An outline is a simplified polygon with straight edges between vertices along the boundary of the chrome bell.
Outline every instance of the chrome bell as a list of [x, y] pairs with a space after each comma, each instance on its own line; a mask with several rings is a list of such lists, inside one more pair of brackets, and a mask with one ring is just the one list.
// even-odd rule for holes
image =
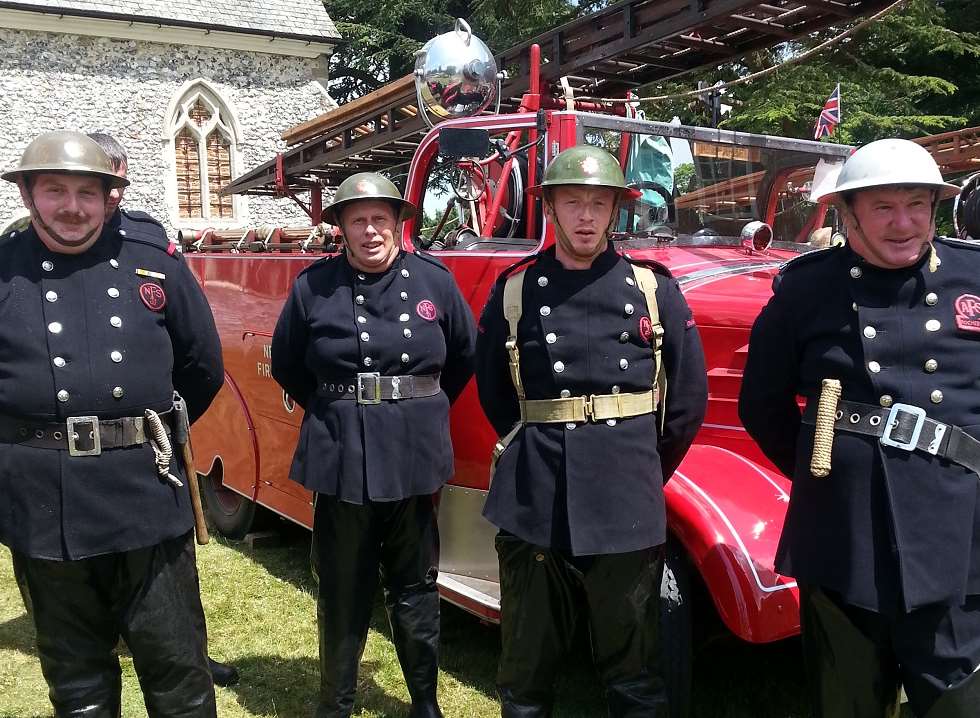
[[429, 41], [417, 52], [414, 75], [420, 110], [431, 127], [435, 125], [426, 113], [431, 113], [437, 122], [448, 119], [475, 115], [486, 109], [498, 96], [500, 78], [494, 57], [487, 45], [473, 34], [468, 24], [462, 19], [456, 19], [455, 30], [440, 35]]

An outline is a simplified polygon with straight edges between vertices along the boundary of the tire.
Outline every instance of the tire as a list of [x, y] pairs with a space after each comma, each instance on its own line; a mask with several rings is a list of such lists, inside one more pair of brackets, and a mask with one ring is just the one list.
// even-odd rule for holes
[[218, 533], [227, 538], [240, 541], [251, 531], [256, 520], [257, 506], [254, 502], [236, 492], [224, 487], [222, 482], [223, 472], [220, 464], [216, 464], [209, 475], [198, 474], [206, 517], [209, 523]]
[[663, 673], [670, 707], [669, 718], [689, 718], [691, 706], [693, 671], [693, 644], [690, 567], [683, 552], [675, 542], [668, 541], [665, 552], [665, 563], [661, 589], [660, 640], [663, 659]]

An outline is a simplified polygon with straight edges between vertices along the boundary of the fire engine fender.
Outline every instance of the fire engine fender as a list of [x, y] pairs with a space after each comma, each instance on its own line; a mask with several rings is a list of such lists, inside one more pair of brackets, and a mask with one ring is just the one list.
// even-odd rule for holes
[[233, 377], [226, 371], [224, 384], [209, 409], [193, 426], [195, 461], [200, 479], [207, 517], [220, 534], [230, 538], [242, 538], [252, 527], [257, 507], [255, 500], [258, 486], [259, 456], [254, 424], [243, 395]]
[[704, 584], [722, 621], [733, 634], [748, 642], [765, 643], [799, 634], [799, 600], [795, 580], [779, 575], [774, 568], [775, 553], [789, 498], [790, 483], [786, 478], [728, 449], [697, 443], [690, 451], [665, 488], [668, 522], [672, 536]]

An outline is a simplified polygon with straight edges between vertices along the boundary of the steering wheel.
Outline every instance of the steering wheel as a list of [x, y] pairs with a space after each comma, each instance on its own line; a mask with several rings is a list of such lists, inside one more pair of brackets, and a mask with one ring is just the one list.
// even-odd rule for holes
[[[667, 211], [666, 224], [673, 224], [675, 220], [676, 210], [672, 193], [666, 189], [663, 185], [657, 182], [647, 180], [629, 184], [629, 188], [639, 190], [652, 190], [661, 196], [664, 200]], [[661, 218], [653, 215], [654, 210], [661, 208], [650, 205], [647, 219], [651, 224], [662, 224]], [[642, 200], [633, 200], [634, 204]]]

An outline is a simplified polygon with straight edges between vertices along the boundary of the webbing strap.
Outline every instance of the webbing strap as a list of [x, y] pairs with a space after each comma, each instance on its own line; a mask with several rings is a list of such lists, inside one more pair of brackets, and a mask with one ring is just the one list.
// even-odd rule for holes
[[520, 371], [520, 358], [517, 342], [518, 324], [522, 315], [522, 299], [525, 271], [520, 271], [509, 276], [504, 284], [503, 305], [503, 311], [509, 327], [506, 347], [509, 357], [509, 366], [511, 378], [519, 401], [523, 401], [526, 395], [523, 386]]
[[666, 372], [662, 359], [662, 348], [664, 331], [659, 316], [659, 308], [656, 296], [656, 290], [658, 286], [656, 275], [652, 270], [647, 267], [630, 264], [638, 286], [644, 294], [652, 326], [652, 342], [654, 357], [654, 382], [659, 400], [660, 426], [661, 432], [664, 428], [667, 381]]

